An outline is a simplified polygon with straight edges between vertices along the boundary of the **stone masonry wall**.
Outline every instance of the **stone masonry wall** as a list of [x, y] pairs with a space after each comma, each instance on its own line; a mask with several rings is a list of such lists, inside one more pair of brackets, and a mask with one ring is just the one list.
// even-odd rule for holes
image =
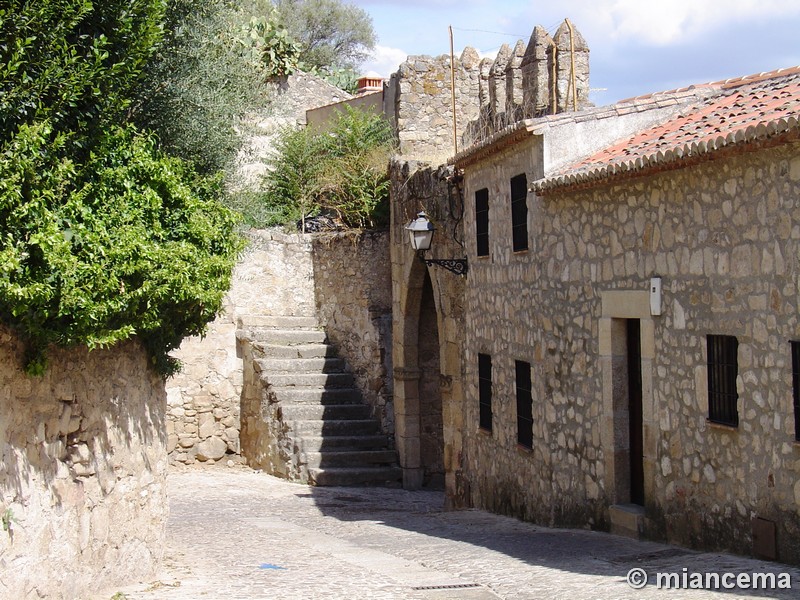
[[389, 231], [354, 231], [314, 235], [312, 241], [317, 315], [321, 326], [353, 372], [357, 387], [361, 390], [365, 400], [373, 408], [373, 415], [381, 420], [383, 432], [394, 434], [394, 417], [391, 372], [392, 359], [391, 350], [391, 275], [389, 257]]
[[[800, 156], [796, 142], [582, 191], [528, 198], [530, 251], [511, 253], [509, 177], [536, 169], [526, 147], [495, 156], [466, 174], [466, 238], [474, 240], [474, 191], [488, 186], [490, 198], [490, 257], [476, 258], [474, 242], [469, 245], [470, 271], [467, 290], [466, 346], [465, 473], [476, 506], [548, 524], [606, 527], [609, 504], [624, 500], [613, 474], [616, 445], [608, 400], [613, 382], [602, 355], [612, 353], [614, 317], [631, 318], [639, 297], [645, 299], [642, 326], [646, 534], [686, 545], [746, 552], [752, 548], [751, 519], [758, 517], [776, 522], [778, 557], [786, 562], [800, 562], [800, 484], [800, 447], [794, 440], [790, 341], [800, 338], [798, 295], [800, 288]], [[738, 339], [738, 428], [718, 426], [708, 423], [706, 334], [733, 335]], [[517, 447], [514, 395], [514, 359], [532, 362], [533, 400], [533, 450]], [[477, 352], [492, 354], [494, 427], [492, 433], [478, 432]], [[663, 277], [663, 315], [650, 317], [646, 296], [651, 276]]]
[[206, 337], [187, 338], [175, 354], [184, 364], [183, 371], [167, 382], [168, 409], [167, 414], [168, 447], [171, 460], [184, 463], [239, 460], [240, 406], [243, 380], [242, 357], [237, 355], [236, 330], [247, 326], [250, 316], [314, 316], [352, 369], [357, 383], [388, 434], [393, 431], [392, 388], [385, 376], [391, 366], [391, 289], [388, 261], [388, 232], [368, 232], [337, 234], [290, 234], [277, 229], [251, 231], [248, 235], [249, 244], [236, 266], [223, 314], [210, 324]]
[[242, 360], [237, 356], [236, 331], [240, 321], [246, 321], [249, 315], [286, 315], [309, 316], [314, 314], [313, 266], [309, 238], [295, 234], [287, 234], [277, 230], [250, 231], [248, 235], [248, 246], [235, 267], [231, 289], [227, 297], [223, 314], [210, 324], [205, 337], [187, 338], [175, 354], [184, 364], [183, 370], [167, 382], [168, 411], [167, 416], [168, 448], [171, 460], [189, 464], [198, 461], [239, 460], [240, 400], [242, 388]]
[[[398, 133], [401, 155], [413, 157], [418, 160], [443, 161], [455, 153], [453, 146], [453, 118], [450, 59], [447, 54], [438, 57], [420, 56], [410, 56], [391, 78], [387, 98], [394, 99], [395, 104], [392, 110], [386, 111], [393, 115], [393, 125]], [[468, 122], [477, 118], [479, 109], [479, 57], [475, 49], [467, 47], [455, 62], [455, 86], [457, 125], [459, 136]]]
[[11, 519], [7, 531], [0, 529], [0, 597], [19, 600], [45, 597], [71, 599], [154, 575], [161, 559], [167, 511], [166, 488], [167, 455], [164, 428], [165, 398], [163, 382], [149, 368], [144, 350], [135, 342], [92, 352], [80, 348], [52, 351], [47, 372], [40, 378], [27, 377], [21, 370], [22, 345], [4, 328], [0, 332], [0, 438], [0, 514]]

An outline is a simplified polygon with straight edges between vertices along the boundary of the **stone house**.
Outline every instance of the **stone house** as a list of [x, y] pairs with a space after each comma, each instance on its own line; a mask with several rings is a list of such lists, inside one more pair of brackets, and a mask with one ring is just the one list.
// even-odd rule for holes
[[[800, 69], [789, 69], [641, 97], [598, 109], [580, 103], [539, 111], [541, 87], [519, 61], [524, 78], [506, 77], [506, 87], [490, 82], [495, 64], [479, 82], [481, 114], [496, 112], [498, 89], [512, 90], [520, 81], [522, 106], [507, 117], [478, 118], [464, 128], [465, 147], [444, 168], [400, 159], [393, 166], [392, 280], [395, 323], [393, 340], [396, 442], [407, 488], [425, 484], [442, 470], [449, 505], [478, 507], [550, 525], [596, 528], [705, 548], [718, 548], [796, 563], [800, 560], [799, 461], [800, 329], [797, 300], [800, 282], [800, 126]], [[463, 278], [421, 261], [410, 248], [404, 226], [422, 208], [438, 228], [427, 258], [467, 258], [469, 270]], [[537, 30], [527, 47], [510, 54], [537, 57]], [[441, 429], [430, 414], [441, 411]], [[587, 70], [577, 80], [588, 86]], [[439, 347], [432, 360], [428, 345]]]

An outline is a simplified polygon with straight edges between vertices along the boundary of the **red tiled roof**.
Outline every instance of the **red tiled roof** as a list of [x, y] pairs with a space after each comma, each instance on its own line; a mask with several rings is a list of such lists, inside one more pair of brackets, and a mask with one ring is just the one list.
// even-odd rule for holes
[[725, 146], [767, 138], [786, 130], [797, 128], [800, 114], [800, 67], [796, 67], [708, 84], [702, 86], [719, 90], [717, 94], [691, 105], [679, 116], [637, 134], [572, 165], [559, 173], [537, 183], [535, 187], [540, 192], [566, 186], [579, 185], [603, 179], [622, 172], [638, 171], [644, 168], [710, 152]]

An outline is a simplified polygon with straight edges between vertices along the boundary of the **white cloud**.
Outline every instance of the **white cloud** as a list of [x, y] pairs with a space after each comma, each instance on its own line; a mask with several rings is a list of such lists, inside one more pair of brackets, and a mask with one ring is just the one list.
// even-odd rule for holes
[[375, 71], [383, 77], [388, 78], [392, 73], [396, 72], [400, 64], [406, 60], [408, 53], [401, 49], [377, 45], [371, 57], [361, 65], [361, 71]]
[[635, 41], [643, 44], [661, 46], [685, 42], [706, 35], [710, 35], [734, 23], [761, 21], [800, 14], [800, 4], [795, 0], [673, 0], [668, 2], [663, 0], [650, 1], [636, 0], [600, 0], [590, 5], [582, 1], [572, 0], [560, 6], [562, 10], [572, 11], [576, 24], [582, 30], [591, 28], [595, 34], [602, 34], [619, 41]]

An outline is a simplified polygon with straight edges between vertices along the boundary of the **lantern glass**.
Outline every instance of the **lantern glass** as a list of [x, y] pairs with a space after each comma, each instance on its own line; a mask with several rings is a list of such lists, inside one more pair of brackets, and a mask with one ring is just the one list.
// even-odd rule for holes
[[419, 251], [425, 251], [430, 248], [433, 234], [435, 229], [428, 219], [424, 212], [419, 212], [416, 219], [414, 219], [404, 228], [409, 231], [409, 236], [412, 248]]

